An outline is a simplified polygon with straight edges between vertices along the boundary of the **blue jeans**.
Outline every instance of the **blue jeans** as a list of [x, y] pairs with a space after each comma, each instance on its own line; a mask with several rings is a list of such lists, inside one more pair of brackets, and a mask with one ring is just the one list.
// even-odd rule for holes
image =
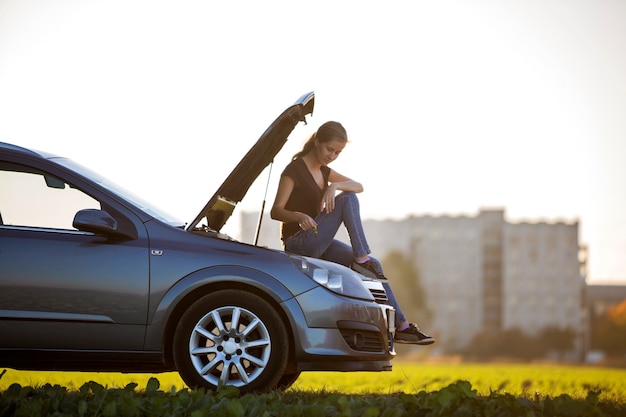
[[[359, 201], [355, 192], [345, 192], [339, 194], [335, 199], [335, 208], [331, 213], [322, 212], [314, 219], [318, 225], [316, 236], [313, 230], [305, 231], [300, 231], [286, 239], [283, 243], [285, 251], [293, 253], [331, 261], [349, 267], [356, 258], [371, 254], [362, 226]], [[382, 284], [387, 294], [389, 302], [396, 311], [396, 325], [404, 323], [406, 319], [397, 301], [389, 283]], [[334, 238], [342, 223], [344, 224], [348, 232], [351, 246]], [[375, 262], [381, 265], [377, 259], [370, 257]]]

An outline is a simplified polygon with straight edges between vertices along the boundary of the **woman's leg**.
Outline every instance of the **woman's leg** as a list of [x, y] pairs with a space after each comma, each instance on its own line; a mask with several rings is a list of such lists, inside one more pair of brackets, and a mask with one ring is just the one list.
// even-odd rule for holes
[[[396, 317], [395, 321], [396, 327], [400, 327], [408, 322], [397, 301], [394, 293], [388, 281], [382, 283], [383, 286], [387, 294], [389, 301], [390, 305], [392, 305], [396, 311]], [[380, 263], [377, 259], [370, 257], [373, 262], [377, 263], [382, 272], [382, 267]]]
[[371, 252], [365, 236], [360, 215], [360, 205], [356, 193], [352, 192], [342, 192], [335, 199], [335, 209], [330, 213], [322, 212], [316, 220], [321, 225], [327, 222], [334, 226], [337, 218], [332, 215], [336, 212], [341, 213], [341, 221], [347, 229], [354, 258], [360, 258], [369, 255]]
[[353, 255], [351, 246], [339, 240], [333, 239], [333, 240], [326, 250], [320, 257], [320, 258], [349, 267], [353, 260]]

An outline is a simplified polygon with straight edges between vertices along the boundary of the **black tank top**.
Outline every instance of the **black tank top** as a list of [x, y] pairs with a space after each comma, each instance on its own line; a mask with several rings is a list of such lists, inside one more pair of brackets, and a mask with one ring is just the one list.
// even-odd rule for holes
[[[328, 185], [328, 180], [330, 168], [322, 165], [321, 170], [324, 181], [324, 187], [320, 188], [309, 171], [305, 163], [301, 158], [297, 158], [287, 165], [280, 176], [286, 176], [292, 179], [294, 183], [294, 188], [285, 206], [285, 210], [302, 212], [314, 218], [320, 213], [320, 205], [322, 197]], [[284, 240], [298, 232], [300, 228], [297, 222], [282, 223], [281, 230], [281, 239]]]

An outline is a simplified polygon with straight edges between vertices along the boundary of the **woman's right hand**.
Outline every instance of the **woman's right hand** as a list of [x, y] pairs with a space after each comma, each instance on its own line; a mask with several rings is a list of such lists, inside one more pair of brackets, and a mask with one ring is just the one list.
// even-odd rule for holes
[[301, 230], [306, 231], [313, 230], [317, 228], [317, 224], [313, 218], [303, 213], [299, 213], [298, 223]]

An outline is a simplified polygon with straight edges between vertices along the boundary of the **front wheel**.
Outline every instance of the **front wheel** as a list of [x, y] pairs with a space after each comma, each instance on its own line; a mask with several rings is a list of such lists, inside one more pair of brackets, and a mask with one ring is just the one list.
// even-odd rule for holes
[[263, 391], [271, 390], [277, 386], [286, 368], [289, 349], [287, 332], [279, 315], [271, 305], [259, 296], [242, 290], [221, 290], [207, 295], [196, 301], [182, 316], [174, 336], [174, 357], [176, 366], [182, 378], [189, 387], [194, 388], [203, 387], [214, 390], [221, 385], [231, 385], [239, 388], [242, 392]]

